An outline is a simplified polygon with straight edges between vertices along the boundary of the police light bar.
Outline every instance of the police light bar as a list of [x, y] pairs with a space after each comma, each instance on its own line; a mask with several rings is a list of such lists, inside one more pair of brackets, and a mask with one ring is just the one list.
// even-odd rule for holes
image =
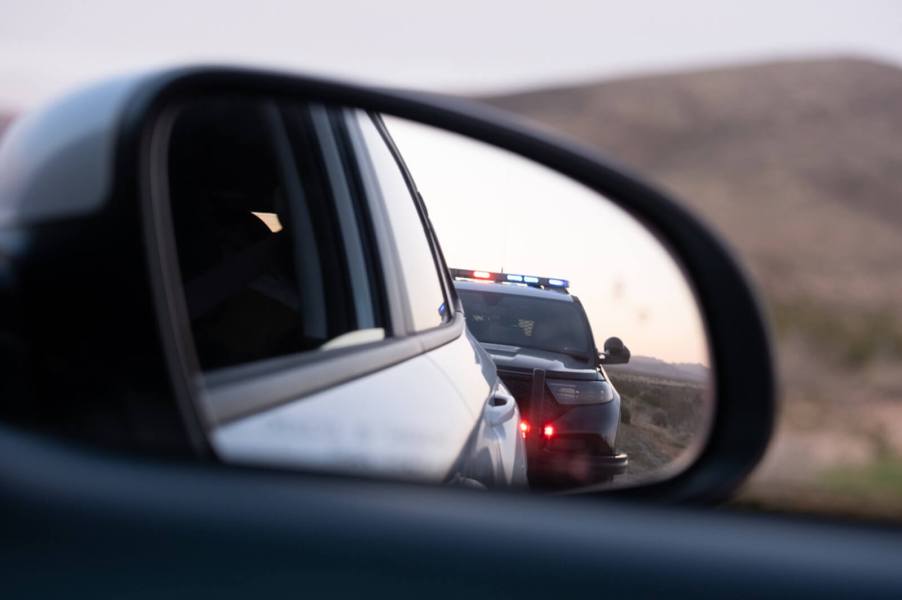
[[546, 289], [555, 289], [566, 291], [569, 287], [569, 281], [565, 279], [544, 277], [521, 274], [506, 273], [467, 269], [451, 268], [450, 270], [453, 278], [497, 283], [508, 283], [524, 285]]

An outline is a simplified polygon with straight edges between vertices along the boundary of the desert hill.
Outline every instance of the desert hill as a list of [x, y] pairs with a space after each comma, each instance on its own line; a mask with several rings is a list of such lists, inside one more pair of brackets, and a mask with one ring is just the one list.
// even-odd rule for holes
[[633, 355], [628, 364], [607, 366], [606, 370], [611, 373], [629, 373], [637, 375], [646, 375], [664, 379], [669, 379], [677, 381], [687, 381], [699, 383], [708, 383], [710, 375], [709, 369], [700, 364], [694, 363], [669, 363], [653, 357], [639, 356]]
[[[597, 82], [481, 98], [485, 102], [519, 114], [547, 128], [566, 133], [629, 166], [675, 194], [733, 245], [762, 293], [776, 335], [778, 367], [784, 401], [776, 444], [750, 488], [756, 502], [776, 488], [774, 479], [802, 487], [778, 486], [798, 498], [800, 490], [818, 496], [837, 480], [835, 469], [868, 469], [871, 465], [902, 460], [902, 267], [902, 69], [866, 60], [842, 58], [833, 60], [794, 61]], [[882, 490], [896, 499], [882, 506], [902, 506], [902, 488], [889, 486]], [[865, 504], [857, 497], [847, 507], [854, 513]]]

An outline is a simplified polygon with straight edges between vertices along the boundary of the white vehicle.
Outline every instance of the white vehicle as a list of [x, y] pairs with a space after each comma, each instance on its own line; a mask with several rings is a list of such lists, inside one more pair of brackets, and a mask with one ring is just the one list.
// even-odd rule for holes
[[[111, 139], [120, 124], [112, 107], [123, 102], [128, 81], [85, 92], [19, 124], [4, 142], [12, 155], [52, 130], [61, 154], [33, 169], [8, 173], [9, 188], [26, 194], [31, 212], [19, 221], [38, 247], [44, 238], [96, 256], [82, 269], [67, 263], [57, 283], [73, 282], [68, 298], [73, 308], [84, 302], [84, 315], [105, 311], [108, 329], [78, 332], [79, 321], [54, 319], [55, 309], [39, 325], [50, 339], [60, 339], [60, 331], [85, 342], [79, 360], [65, 361], [42, 395], [33, 399], [20, 421], [38, 429], [64, 430], [83, 440], [114, 446], [129, 436], [143, 451], [167, 444], [163, 437], [129, 432], [132, 427], [146, 430], [152, 419], [128, 420], [127, 414], [157, 414], [172, 419], [155, 383], [165, 380], [164, 364], [151, 356], [161, 338], [190, 365], [183, 377], [203, 401], [179, 406], [197, 424], [201, 450], [224, 462], [286, 466], [305, 470], [481, 487], [526, 486], [525, 453], [516, 402], [498, 378], [493, 361], [468, 333], [460, 305], [417, 189], [379, 117], [362, 111], [247, 97], [185, 101], [154, 129], [154, 191], [145, 207], [155, 215], [156, 230], [142, 232], [166, 243], [164, 255], [148, 257], [167, 293], [159, 308], [175, 316], [176, 330], [157, 330], [128, 290], [141, 288], [147, 262], [140, 244], [131, 244], [132, 252], [96, 249], [97, 227], [106, 224], [133, 240], [142, 238], [103, 216], [120, 213], [127, 201], [106, 193], [121, 184], [105, 178], [110, 171], [83, 166], [78, 157]], [[82, 427], [117, 402], [125, 418]], [[119, 379], [146, 389], [113, 398]], [[144, 326], [116, 326], [116, 315], [130, 314]], [[75, 120], [64, 117], [73, 105], [94, 113]], [[31, 305], [38, 307], [58, 295], [36, 294]], [[48, 411], [44, 405], [63, 397], [67, 400]], [[10, 206], [25, 199], [9, 197]]]

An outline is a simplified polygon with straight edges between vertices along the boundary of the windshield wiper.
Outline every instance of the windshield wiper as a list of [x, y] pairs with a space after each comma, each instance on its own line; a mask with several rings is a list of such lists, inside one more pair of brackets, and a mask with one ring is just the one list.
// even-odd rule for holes
[[581, 352], [573, 350], [568, 350], [564, 349], [554, 348], [534, 347], [535, 349], [543, 351], [566, 355], [576, 359], [581, 360], [588, 361], [591, 356], [589, 353]]
[[577, 352], [579, 351], [559, 350], [554, 351], [580, 360], [588, 361], [590, 357], [589, 353]]

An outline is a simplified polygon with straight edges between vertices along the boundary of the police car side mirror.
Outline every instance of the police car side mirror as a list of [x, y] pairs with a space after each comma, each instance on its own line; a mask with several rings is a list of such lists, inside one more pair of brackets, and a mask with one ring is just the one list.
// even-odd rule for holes
[[[663, 390], [677, 359], [663, 366], [645, 354], [661, 345], [654, 335], [640, 336], [648, 308], [642, 304], [588, 316], [636, 323], [628, 333], [634, 355], [616, 337], [606, 341], [603, 363], [613, 365], [612, 386], [585, 372], [593, 345], [576, 298], [560, 288], [597, 285], [585, 298], [625, 298], [623, 280], [642, 292], [661, 275], [650, 263], [611, 260], [622, 272], [591, 270], [564, 285], [571, 271], [492, 262], [493, 273], [471, 270], [468, 282], [457, 287], [444, 266], [442, 247], [455, 232], [435, 227], [421, 202], [403, 163], [414, 137], [393, 144], [381, 116], [407, 121], [530, 163], [564, 182], [585, 208], [605, 203], [604, 214], [669, 259], [666, 273], [680, 279], [682, 298], [696, 310], [706, 361], [685, 377], [702, 372], [697, 396], [705, 418], [685, 458], [640, 485], [604, 487], [605, 493], [664, 501], [709, 501], [724, 499], [758, 462], [771, 434], [775, 398], [770, 343], [758, 303], [737, 261], [717, 237], [668, 193], [597, 152], [525, 124], [508, 114], [462, 99], [376, 88], [306, 76], [233, 68], [186, 68], [120, 78], [81, 92], [19, 122], [0, 143], [0, 363], [19, 366], [0, 381], [1, 418], [111, 447], [215, 461], [284, 464], [296, 452], [321, 465], [336, 455], [371, 470], [365, 476], [391, 476], [417, 469], [441, 480], [458, 459], [479, 423], [494, 400], [468, 398], [466, 407], [438, 400], [431, 387], [444, 384], [456, 403], [461, 398], [448, 373], [471, 373], [478, 359], [479, 378], [492, 378], [509, 366], [546, 373], [545, 407], [531, 407], [538, 420], [531, 424], [508, 411], [485, 427], [507, 427], [507, 434], [485, 435], [486, 445], [539, 435], [544, 448], [572, 452], [580, 442], [546, 420], [562, 411], [600, 405], [598, 430], [615, 431], [634, 384], [654, 377]], [[534, 214], [525, 226], [516, 221], [522, 202], [488, 217], [477, 212], [469, 223], [529, 233], [516, 260], [545, 260], [537, 241], [550, 238], [591, 244], [622, 229], [583, 222], [562, 230], [551, 217], [567, 217], [557, 195], [533, 197]], [[404, 208], [371, 216], [357, 196], [360, 189], [379, 190], [383, 203], [402, 198]], [[458, 160], [438, 160], [410, 167], [414, 174], [437, 170], [453, 183], [467, 180]], [[506, 454], [488, 446], [474, 450], [463, 479], [487, 482], [485, 457]], [[512, 316], [525, 298], [545, 302], [534, 316]], [[608, 454], [580, 464], [580, 468], [623, 459], [598, 436]], [[496, 335], [503, 324], [501, 339], [452, 345], [470, 333]], [[654, 299], [659, 323], [668, 321], [669, 298]], [[573, 327], [547, 326], [540, 317], [553, 311]], [[248, 305], [266, 317], [266, 328], [247, 321]], [[417, 359], [433, 349], [452, 364], [443, 375], [439, 359]], [[242, 339], [226, 339], [216, 327], [227, 320]], [[427, 265], [428, 277], [403, 278], [399, 272]], [[416, 377], [392, 379], [403, 363], [417, 368]], [[466, 293], [487, 316], [482, 322], [477, 309], [461, 310]], [[391, 245], [418, 239], [416, 255]], [[391, 183], [372, 175], [379, 168], [395, 171]], [[423, 414], [434, 434], [425, 434], [413, 415]], [[290, 284], [296, 276], [318, 279], [316, 286]], [[519, 404], [521, 394], [513, 379], [503, 381]], [[464, 245], [475, 237], [467, 226], [458, 228]], [[456, 408], [448, 419], [434, 419], [435, 411]], [[449, 190], [422, 188], [427, 199]], [[229, 295], [237, 296], [228, 311], [219, 309]], [[480, 169], [480, 160], [470, 160], [468, 176]], [[659, 431], [655, 415], [648, 415], [649, 430]], [[468, 390], [494, 390], [482, 380]], [[341, 392], [346, 412], [333, 410]], [[409, 462], [399, 466], [389, 460], [404, 455]], [[499, 289], [515, 299], [499, 303]], [[392, 404], [365, 402], [375, 396]]]
[[609, 337], [604, 344], [604, 352], [600, 354], [600, 360], [601, 364], [609, 365], [614, 364], [628, 364], [631, 354], [629, 349], [623, 343], [620, 338], [614, 337]]

